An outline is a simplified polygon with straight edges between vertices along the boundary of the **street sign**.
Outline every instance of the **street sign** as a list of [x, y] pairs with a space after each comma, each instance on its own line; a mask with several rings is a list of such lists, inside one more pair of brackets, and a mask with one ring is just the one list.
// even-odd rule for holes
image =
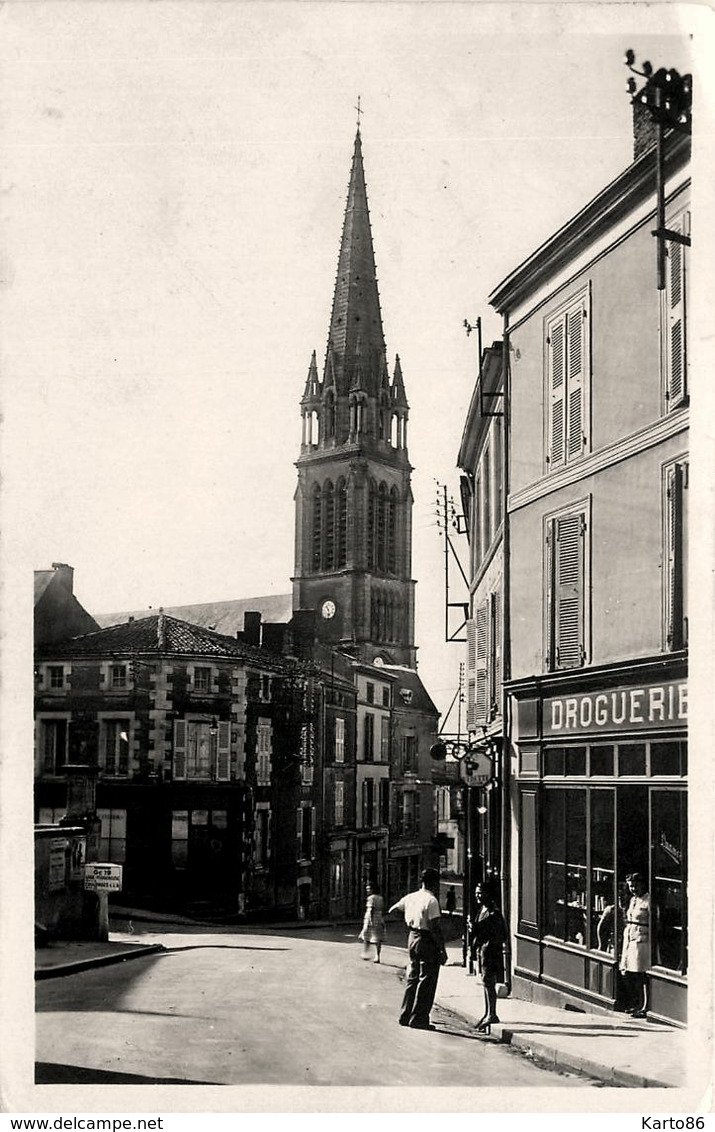
[[460, 777], [467, 785], [476, 786], [484, 786], [493, 776], [493, 767], [492, 760], [484, 752], [474, 751], [469, 753], [459, 762]]
[[113, 891], [121, 891], [122, 885], [122, 865], [92, 862], [85, 865], [85, 879], [84, 886], [86, 890], [102, 893]]

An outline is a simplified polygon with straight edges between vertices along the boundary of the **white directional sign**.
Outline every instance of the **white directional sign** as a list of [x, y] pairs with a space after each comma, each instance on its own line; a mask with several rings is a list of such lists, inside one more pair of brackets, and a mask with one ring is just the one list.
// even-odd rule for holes
[[493, 764], [489, 756], [482, 752], [468, 752], [460, 761], [459, 766], [461, 779], [468, 785], [477, 786], [484, 786], [493, 777]]
[[86, 890], [100, 892], [122, 891], [122, 866], [117, 864], [92, 862], [85, 865], [85, 879], [84, 886]]

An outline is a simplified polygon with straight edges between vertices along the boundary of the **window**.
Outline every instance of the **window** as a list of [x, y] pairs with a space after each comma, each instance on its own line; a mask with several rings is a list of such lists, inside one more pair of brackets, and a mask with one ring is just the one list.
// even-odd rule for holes
[[312, 508], [311, 522], [312, 532], [312, 545], [311, 549], [312, 571], [319, 571], [321, 567], [322, 514], [322, 495], [320, 485], [316, 484], [313, 489], [311, 502]]
[[112, 689], [123, 689], [127, 687], [127, 664], [113, 664], [110, 668], [110, 685]]
[[417, 771], [417, 737], [414, 735], [403, 735], [401, 739], [402, 755], [402, 773], [415, 774]]
[[546, 532], [546, 555], [547, 665], [550, 670], [580, 667], [586, 662], [586, 510], [580, 509], [548, 520]]
[[436, 788], [436, 797], [437, 817], [438, 821], [442, 822], [449, 821], [451, 817], [450, 796], [450, 786], [445, 786]]
[[587, 449], [589, 363], [588, 290], [583, 290], [546, 323], [547, 423], [547, 468], [552, 471], [581, 457]]
[[195, 780], [228, 780], [230, 776], [230, 750], [231, 730], [229, 721], [218, 721], [215, 727], [212, 721], [189, 719], [175, 720], [174, 727], [173, 775], [174, 780], [190, 779]]
[[615, 826], [614, 791], [606, 789], [594, 789], [589, 792], [590, 812], [590, 947], [614, 955], [616, 942], [616, 901], [614, 855]]
[[272, 734], [271, 720], [259, 719], [257, 723], [256, 756], [256, 779], [257, 785], [270, 786], [271, 776]]
[[260, 869], [267, 868], [270, 860], [271, 822], [271, 816], [270, 805], [263, 803], [258, 803], [255, 810], [254, 843], [254, 858], [255, 866]]
[[467, 728], [472, 731], [477, 725], [489, 723], [501, 712], [502, 655], [501, 634], [501, 594], [497, 590], [487, 596], [477, 607], [474, 618], [467, 621]]
[[346, 862], [346, 853], [344, 849], [336, 852], [331, 862], [330, 885], [330, 895], [332, 899], [341, 899], [345, 894]]
[[400, 796], [398, 810], [398, 835], [407, 836], [413, 836], [419, 833], [420, 796], [417, 790], [404, 790]]
[[212, 674], [212, 669], [209, 667], [203, 667], [195, 666], [193, 672], [193, 687], [195, 691], [207, 692], [211, 692]]
[[374, 762], [374, 726], [375, 718], [373, 713], [366, 713], [364, 720], [364, 760], [367, 762]]
[[335, 761], [340, 763], [344, 762], [345, 756], [345, 719], [342, 717], [335, 717]]
[[562, 940], [582, 945], [586, 943], [587, 887], [586, 835], [586, 790], [545, 790], [545, 859], [544, 896], [545, 902], [544, 933]]
[[383, 716], [381, 719], [380, 757], [380, 761], [385, 763], [389, 762], [390, 754], [390, 722], [388, 716]]
[[97, 814], [101, 824], [99, 850], [100, 860], [121, 864], [125, 862], [126, 848], [126, 825], [127, 811], [123, 809], [98, 809]]
[[189, 816], [188, 810], [172, 811], [171, 853], [172, 864], [175, 868], [182, 869], [187, 868], [188, 854]]
[[373, 704], [375, 701], [375, 685], [371, 682], [367, 682], [366, 687], [366, 698], [368, 703]]
[[334, 815], [335, 825], [340, 827], [344, 822], [344, 783], [336, 780], [334, 790]]
[[49, 685], [50, 689], [59, 689], [64, 688], [65, 680], [64, 666], [50, 665], [48, 669]]
[[38, 745], [40, 754], [42, 773], [53, 775], [61, 772], [68, 760], [69, 720], [69, 716], [58, 718], [40, 718], [38, 726], [39, 732], [39, 740]]
[[372, 828], [375, 824], [375, 782], [372, 778], [368, 778], [363, 781], [362, 788], [362, 824], [363, 828]]
[[[687, 246], [675, 240], [669, 240], [667, 246], [666, 286], [663, 292], [661, 317], [664, 371], [664, 395], [666, 412], [671, 412], [681, 407], [687, 399], [686, 283]], [[689, 213], [684, 213], [666, 223], [668, 229], [688, 238], [690, 230]]]
[[390, 783], [388, 778], [381, 778], [379, 784], [379, 805], [380, 809], [379, 820], [381, 825], [386, 826], [390, 826]]
[[652, 835], [651, 858], [651, 917], [653, 928], [652, 964], [678, 972], [686, 971], [685, 908], [685, 850], [687, 843], [686, 818], [686, 794], [681, 791], [655, 790], [651, 796], [651, 827]]
[[100, 765], [107, 775], [127, 777], [129, 771], [129, 759], [131, 724], [131, 720], [124, 718], [122, 719], [100, 719]]
[[687, 461], [679, 461], [667, 467], [665, 473], [663, 576], [664, 622], [665, 648], [670, 651], [686, 648], [688, 641], [688, 595], [687, 591], [688, 569], [688, 500], [689, 466]]
[[338, 482], [336, 493], [336, 560], [335, 564], [338, 569], [345, 566], [347, 561], [347, 522], [348, 506], [347, 487], [345, 479], [341, 478]]
[[390, 691], [389, 687], [383, 687], [382, 692], [382, 702], [383, 706], [388, 707], [390, 706]]
[[303, 725], [301, 729], [300, 761], [301, 763], [301, 780], [303, 785], [312, 785], [314, 776], [314, 731], [312, 722]]
[[297, 816], [298, 858], [302, 860], [311, 860], [315, 854], [315, 848], [314, 844], [315, 834], [314, 808], [305, 804], [298, 809]]
[[59, 823], [60, 819], [64, 817], [67, 809], [66, 805], [59, 807], [40, 807], [37, 818], [38, 824], [55, 825]]

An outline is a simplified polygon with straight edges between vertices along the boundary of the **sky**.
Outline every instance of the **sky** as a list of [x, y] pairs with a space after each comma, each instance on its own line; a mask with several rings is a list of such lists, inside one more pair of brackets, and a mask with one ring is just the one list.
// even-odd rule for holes
[[[0, 183], [2, 318], [2, 524], [11, 552], [5, 587], [58, 560], [75, 567], [75, 595], [95, 613], [290, 593], [300, 398], [313, 349], [322, 367], [360, 95], [363, 151], [388, 360], [399, 353], [411, 411], [408, 445], [414, 467], [413, 551], [420, 675], [444, 714], [455, 694], [463, 646], [444, 642], [444, 549], [436, 524], [436, 481], [458, 499], [457, 453], [478, 364], [476, 335], [466, 336], [462, 322], [483, 318], [485, 345], [501, 334], [487, 296], [504, 277], [632, 161], [632, 132], [623, 53], [691, 71], [703, 12], [694, 4], [563, 5], [424, 2], [150, 2], [10, 3], [0, 9]], [[451, 599], [462, 599], [456, 574]]]

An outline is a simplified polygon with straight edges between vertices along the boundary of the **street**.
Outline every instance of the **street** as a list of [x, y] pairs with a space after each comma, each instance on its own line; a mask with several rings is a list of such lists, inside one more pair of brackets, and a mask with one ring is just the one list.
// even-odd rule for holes
[[[432, 1013], [438, 1032], [416, 1032], [397, 1025], [405, 955], [402, 947], [386, 946], [382, 965], [362, 961], [355, 927], [302, 931], [189, 927], [156, 931], [148, 924], [134, 925], [133, 940], [164, 945], [165, 952], [37, 983], [37, 1083], [144, 1083], [423, 1086], [426, 1068], [433, 1086], [581, 1086], [588, 1084], [584, 1079], [547, 1070], [493, 1040], [477, 1035], [471, 1025], [437, 1006]], [[405, 934], [395, 928], [391, 938], [402, 942]]]

